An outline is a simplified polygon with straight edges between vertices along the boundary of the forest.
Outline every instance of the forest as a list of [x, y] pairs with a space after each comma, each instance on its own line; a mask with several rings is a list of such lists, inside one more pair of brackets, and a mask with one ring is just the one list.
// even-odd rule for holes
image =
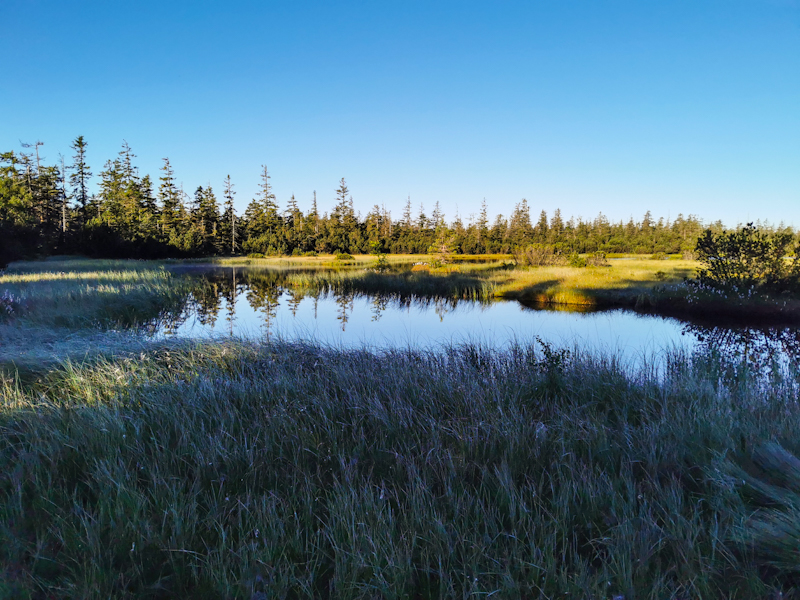
[[[23, 144], [23, 151], [0, 152], [0, 265], [14, 260], [60, 254], [80, 254], [94, 257], [129, 258], [200, 257], [218, 255], [313, 255], [317, 253], [359, 253], [414, 254], [445, 250], [462, 254], [504, 254], [535, 244], [544, 244], [564, 255], [576, 253], [692, 253], [702, 230], [722, 231], [723, 222], [703, 223], [697, 216], [678, 214], [674, 219], [654, 218], [649, 210], [638, 220], [612, 222], [600, 212], [595, 219], [565, 218], [557, 208], [550, 216], [542, 209], [536, 219], [532, 218], [533, 207], [523, 198], [509, 215], [499, 214], [491, 221], [486, 199], [478, 215], [465, 222], [458, 214], [448, 221], [437, 202], [428, 213], [422, 205], [415, 209], [409, 197], [399, 218], [377, 203], [364, 216], [357, 209], [343, 177], [332, 195], [330, 210], [319, 209], [315, 191], [304, 213], [294, 195], [280, 205], [274, 194], [267, 166], [262, 167], [258, 196], [250, 200], [244, 214], [237, 214], [234, 203], [237, 191], [229, 175], [221, 183], [218, 193], [209, 183], [188, 193], [179, 182], [169, 159], [165, 158], [157, 179], [139, 173], [133, 151], [126, 142], [117, 156], [104, 162], [94, 193], [85, 137], [79, 135], [71, 144], [71, 163], [44, 164], [39, 148], [44, 143]], [[796, 235], [792, 228], [759, 224], [762, 230]]]

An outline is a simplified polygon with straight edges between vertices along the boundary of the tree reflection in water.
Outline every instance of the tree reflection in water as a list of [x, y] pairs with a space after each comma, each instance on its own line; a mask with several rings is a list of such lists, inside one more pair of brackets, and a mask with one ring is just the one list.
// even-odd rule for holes
[[[348, 327], [358, 298], [369, 298], [372, 322], [380, 321], [390, 307], [432, 309], [442, 322], [449, 313], [457, 310], [460, 303], [458, 299], [439, 297], [429, 298], [388, 293], [370, 294], [350, 290], [342, 293], [318, 290], [312, 293], [287, 281], [293, 272], [277, 270], [206, 267], [193, 273], [195, 282], [182, 303], [172, 303], [161, 311], [157, 319], [141, 327], [149, 333], [175, 334], [181, 325], [193, 317], [200, 325], [212, 327], [223, 314], [229, 334], [235, 334], [236, 304], [244, 296], [253, 311], [261, 315], [261, 324], [268, 338], [272, 334], [281, 302], [285, 303], [288, 314], [297, 319], [302, 315], [301, 303], [307, 297], [314, 300], [309, 308], [316, 322], [319, 299], [332, 299], [337, 307], [336, 316], [344, 332]], [[682, 333], [696, 339], [696, 349], [707, 355], [717, 355], [730, 365], [746, 364], [762, 373], [772, 372], [776, 365], [789, 366], [800, 363], [800, 329], [789, 327], [744, 327], [740, 324], [687, 323], [682, 326]]]
[[689, 323], [683, 326], [683, 333], [692, 335], [698, 340], [699, 351], [720, 356], [727, 363], [738, 363], [742, 361], [762, 373], [766, 373], [776, 365], [785, 364], [796, 364], [800, 356], [800, 329], [789, 327], [764, 327], [760, 328], [739, 326], [735, 327], [727, 326]]

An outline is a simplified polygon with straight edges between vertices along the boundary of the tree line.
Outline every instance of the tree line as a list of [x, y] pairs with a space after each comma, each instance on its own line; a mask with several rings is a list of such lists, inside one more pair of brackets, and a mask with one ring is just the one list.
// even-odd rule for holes
[[[564, 218], [558, 209], [550, 216], [543, 210], [533, 219], [528, 201], [521, 199], [509, 216], [499, 214], [490, 222], [485, 199], [478, 215], [465, 223], [458, 215], [448, 222], [437, 201], [429, 214], [422, 206], [414, 209], [409, 198], [399, 219], [383, 206], [375, 205], [363, 216], [356, 210], [344, 177], [338, 184], [330, 211], [319, 213], [315, 191], [309, 209], [304, 212], [293, 194], [281, 207], [273, 191], [267, 166], [262, 167], [258, 192], [241, 215], [234, 207], [236, 191], [229, 175], [222, 182], [218, 192], [209, 184], [187, 193], [178, 183], [170, 161], [165, 157], [157, 179], [139, 173], [131, 147], [126, 142], [117, 156], [104, 164], [95, 193], [89, 192], [93, 173], [87, 158], [87, 142], [82, 135], [71, 142], [72, 157], [68, 165], [63, 158], [56, 164], [45, 164], [38, 150], [43, 143], [23, 144], [23, 150], [0, 153], [0, 262], [26, 257], [77, 253], [91, 256], [149, 258], [250, 254], [261, 255], [306, 255], [317, 253], [425, 253], [433, 250], [467, 254], [506, 253], [534, 244], [547, 244], [563, 254], [594, 252], [619, 253], [676, 253], [692, 251], [705, 226], [697, 217], [679, 215], [673, 220], [655, 219], [648, 210], [640, 221], [610, 222], [602, 213], [592, 220]], [[721, 221], [710, 225], [713, 231], [722, 231]], [[777, 230], [795, 235], [791, 229], [780, 226]]]

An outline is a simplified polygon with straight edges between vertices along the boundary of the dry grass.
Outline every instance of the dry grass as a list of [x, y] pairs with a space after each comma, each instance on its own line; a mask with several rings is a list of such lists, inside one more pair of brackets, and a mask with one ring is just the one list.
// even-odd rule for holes
[[[674, 260], [612, 260], [609, 267], [574, 268], [570, 267], [539, 267], [495, 272], [490, 278], [496, 287], [495, 297], [520, 300], [528, 303], [547, 305], [572, 305], [589, 307], [613, 304], [631, 304], [642, 294], [652, 292], [654, 287], [681, 283], [684, 278], [693, 276], [697, 265], [696, 261]], [[664, 276], [656, 276], [659, 271]]]

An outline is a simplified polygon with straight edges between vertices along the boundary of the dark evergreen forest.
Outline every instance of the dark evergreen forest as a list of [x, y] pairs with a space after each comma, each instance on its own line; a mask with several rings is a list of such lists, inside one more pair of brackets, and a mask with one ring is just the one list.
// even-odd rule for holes
[[[591, 221], [563, 217], [559, 209], [549, 216], [544, 210], [532, 217], [533, 208], [523, 198], [509, 215], [498, 214], [491, 222], [485, 200], [479, 214], [465, 223], [458, 215], [448, 221], [437, 203], [428, 214], [422, 206], [414, 208], [409, 198], [399, 219], [382, 206], [375, 205], [364, 215], [356, 210], [344, 177], [330, 199], [331, 210], [320, 212], [315, 191], [304, 213], [294, 195], [279, 205], [266, 166], [260, 174], [259, 194], [249, 202], [243, 215], [234, 210], [235, 186], [228, 175], [216, 192], [211, 185], [199, 186], [189, 193], [177, 184], [170, 161], [165, 158], [157, 180], [139, 173], [131, 147], [126, 142], [117, 156], [104, 164], [95, 193], [89, 193], [93, 172], [87, 160], [87, 142], [81, 135], [72, 142], [70, 163], [44, 164], [39, 148], [43, 143], [23, 144], [23, 150], [0, 153], [0, 262], [56, 254], [80, 254], [97, 257], [160, 258], [243, 254], [256, 255], [309, 255], [317, 253], [419, 253], [446, 251], [465, 254], [506, 253], [535, 244], [546, 244], [562, 254], [594, 252], [617, 253], [691, 253], [703, 229], [722, 230], [722, 222], [703, 224], [697, 217], [678, 214], [673, 220], [655, 219], [648, 210], [639, 221], [611, 222], [601, 213]], [[780, 226], [771, 230], [795, 234], [791, 229]]]

